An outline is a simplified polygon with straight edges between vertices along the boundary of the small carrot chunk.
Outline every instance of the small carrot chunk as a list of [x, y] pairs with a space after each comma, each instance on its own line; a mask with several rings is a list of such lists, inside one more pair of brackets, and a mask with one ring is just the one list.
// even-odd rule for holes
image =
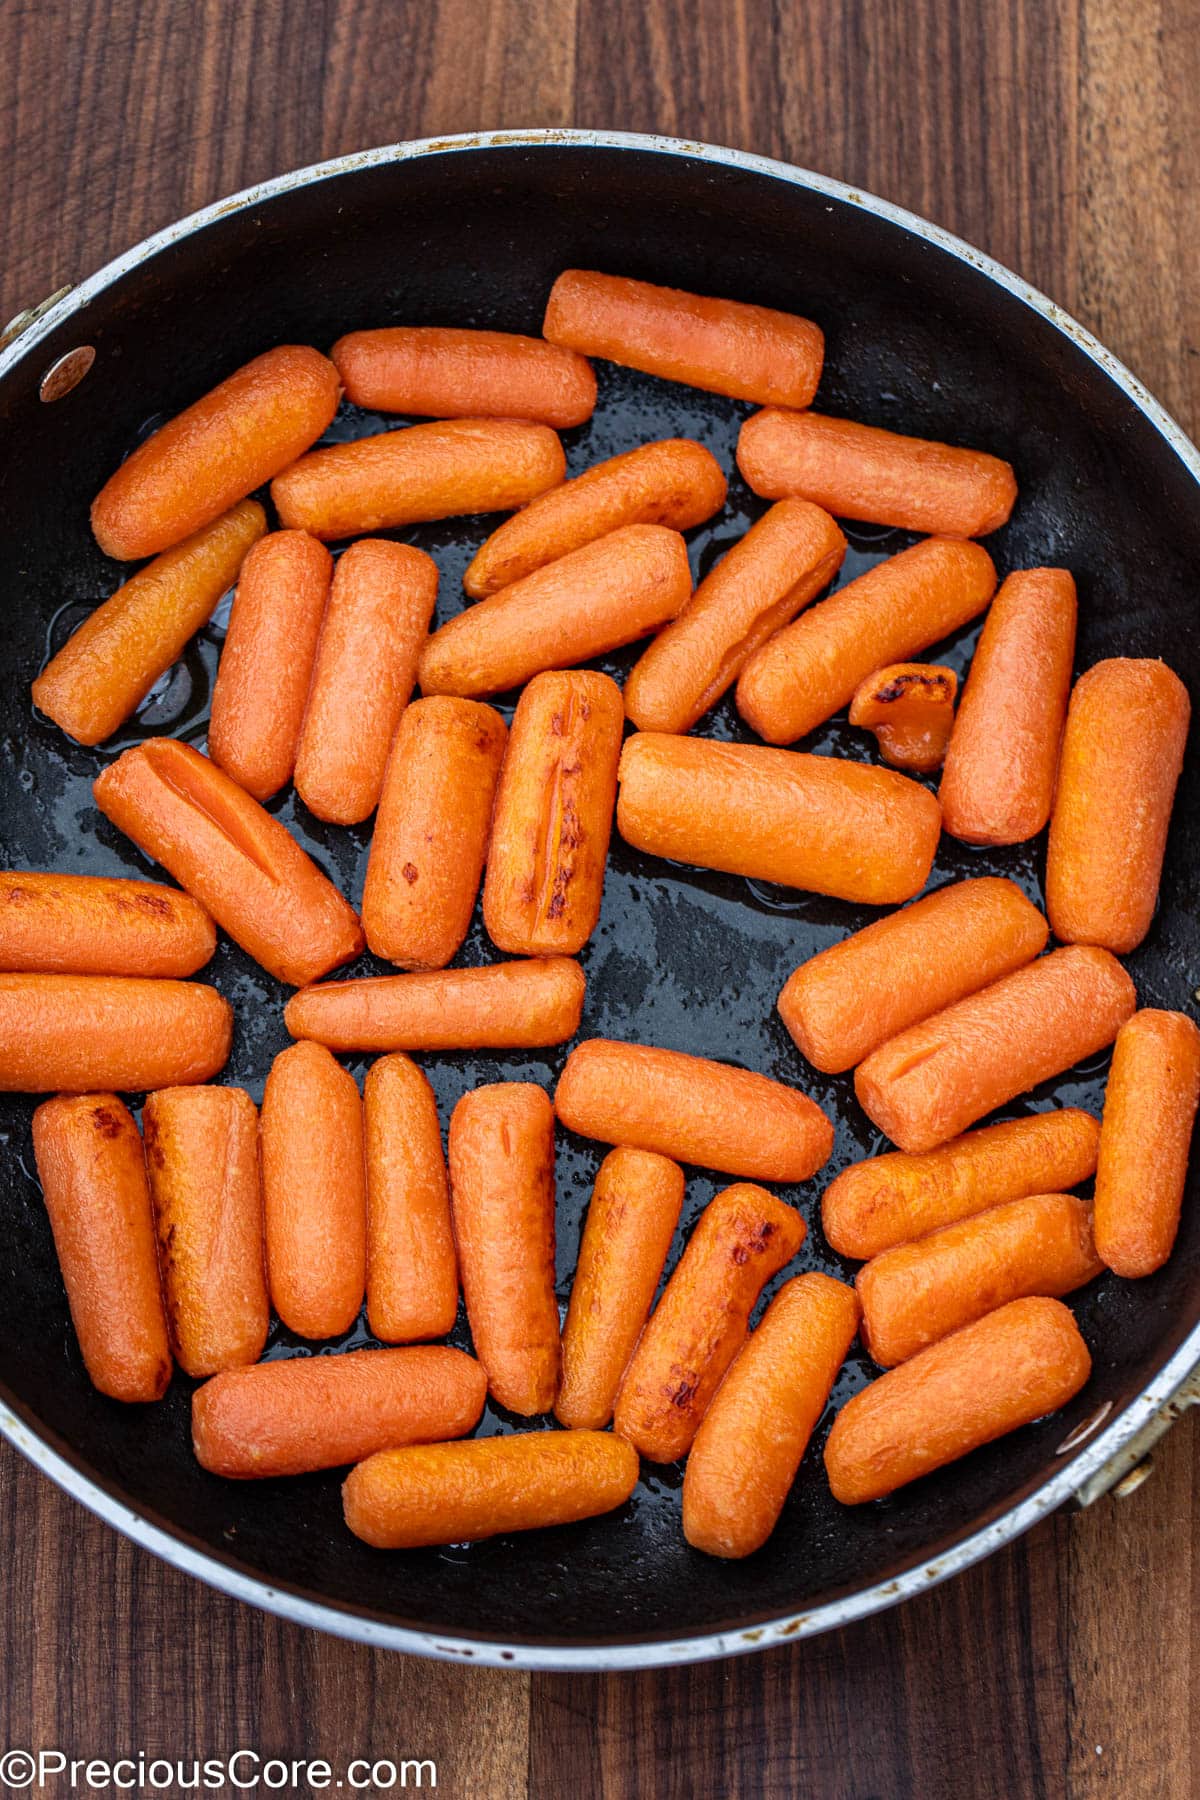
[[941, 766], [951, 734], [958, 683], [956, 673], [947, 666], [897, 662], [878, 671], [857, 687], [849, 706], [849, 723], [873, 731], [883, 760], [890, 765], [919, 774], [930, 774]]

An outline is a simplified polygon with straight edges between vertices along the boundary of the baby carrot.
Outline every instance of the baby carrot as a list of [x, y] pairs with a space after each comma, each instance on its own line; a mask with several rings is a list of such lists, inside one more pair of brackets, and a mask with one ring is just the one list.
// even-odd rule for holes
[[562, 481], [566, 462], [557, 434], [544, 425], [517, 420], [475, 418], [435, 422], [396, 430], [310, 452], [274, 479], [270, 494], [283, 526], [306, 530], [323, 541], [351, 537], [449, 517], [516, 509]]
[[1146, 659], [1115, 658], [1096, 664], [1079, 679], [1072, 693], [1063, 737], [1047, 853], [1046, 906], [1055, 935], [1068, 942], [1099, 944], [1121, 955], [1137, 947], [1148, 931], [1156, 905], [1168, 827], [1190, 719], [1190, 700], [1182, 681], [1163, 663]]
[[628, 843], [648, 854], [873, 905], [893, 905], [912, 898], [926, 884], [940, 835], [940, 810], [934, 796], [904, 775], [854, 761], [647, 731], [626, 740], [619, 767], [618, 829]]
[[966, 1134], [923, 1154], [888, 1153], [851, 1165], [832, 1182], [822, 1197], [822, 1227], [831, 1246], [841, 1255], [864, 1260], [1011, 1199], [1073, 1188], [1096, 1172], [1099, 1121], [1079, 1109], [1065, 1108], [995, 1124]]
[[858, 686], [849, 704], [848, 723], [874, 732], [881, 757], [888, 765], [917, 773], [932, 773], [942, 765], [953, 726], [957, 676], [949, 667], [917, 663], [896, 663], [879, 670]]
[[629, 1499], [638, 1479], [638, 1459], [631, 1447], [608, 1433], [535, 1431], [500, 1437], [383, 1451], [352, 1470], [343, 1487], [344, 1514], [350, 1531], [377, 1549], [403, 1549], [479, 1540], [503, 1533], [571, 1523], [612, 1510]]
[[762, 306], [709, 297], [588, 270], [570, 269], [556, 278], [547, 306], [542, 332], [551, 342], [697, 388], [763, 404], [807, 408], [815, 393], [823, 364], [824, 338], [820, 328], [805, 318]]
[[665, 1156], [621, 1146], [609, 1152], [600, 1166], [586, 1219], [562, 1337], [562, 1382], [554, 1410], [564, 1427], [600, 1429], [611, 1420], [617, 1389], [651, 1308], [681, 1210], [684, 1188], [683, 1171]]
[[199, 983], [103, 976], [16, 973], [0, 975], [0, 1091], [89, 1093], [103, 1090], [144, 1091], [153, 1087], [207, 1081], [223, 1067], [229, 1055], [233, 1017], [228, 1002], [213, 988]]
[[369, 1069], [363, 1089], [368, 1212], [367, 1309], [372, 1332], [384, 1341], [403, 1342], [444, 1336], [452, 1329], [457, 1315], [459, 1283], [446, 1168], [436, 1104], [428, 1078], [406, 1055], [394, 1054], [379, 1058]]
[[486, 1381], [480, 1365], [461, 1351], [441, 1345], [399, 1349], [362, 1349], [334, 1356], [303, 1356], [224, 1371], [195, 1391], [192, 1403], [192, 1438], [197, 1461], [211, 1473], [233, 1479], [285, 1477], [355, 1463], [385, 1449], [463, 1436], [479, 1422], [486, 1394]]
[[987, 607], [996, 585], [992, 560], [981, 546], [940, 537], [927, 539], [875, 566], [767, 641], [748, 661], [737, 684], [737, 706], [745, 721], [771, 743], [789, 743], [807, 734], [850, 702], [861, 682], [886, 665], [906, 661], [956, 631]]
[[575, 955], [588, 940], [598, 923], [616, 791], [624, 721], [621, 691], [609, 677], [585, 670], [537, 674], [525, 689], [516, 707], [496, 795], [483, 896], [483, 919], [490, 938], [501, 950], [519, 955]]
[[92, 788], [100, 810], [204, 904], [229, 935], [280, 981], [297, 986], [359, 955], [364, 942], [357, 915], [282, 824], [205, 757], [176, 738], [155, 738], [127, 751], [103, 770]]
[[525, 1416], [549, 1412], [556, 1396], [560, 1366], [559, 1318], [555, 1293], [555, 1183], [554, 1114], [547, 1094], [529, 1083], [497, 1083], [468, 1092], [453, 1109], [449, 1133], [449, 1164], [453, 1220], [469, 1323], [476, 1352], [487, 1373], [489, 1391], [500, 1405]]
[[505, 721], [490, 706], [448, 695], [415, 700], [403, 711], [386, 770], [370, 848], [362, 905], [363, 927], [372, 952], [409, 970], [436, 970], [448, 965], [466, 936], [479, 887], [489, 838], [494, 794], [507, 737]]
[[253, 547], [242, 566], [213, 690], [207, 747], [212, 760], [258, 801], [266, 801], [291, 780], [333, 568], [332, 559], [323, 545], [304, 532], [282, 531], [269, 534]]
[[96, 540], [107, 555], [124, 562], [151, 556], [196, 533], [291, 463], [321, 435], [333, 418], [339, 399], [338, 374], [329, 360], [308, 346], [281, 346], [252, 360], [142, 443], [118, 468], [92, 504], [91, 519]]
[[1044, 918], [1010, 879], [984, 876], [948, 885], [816, 954], [792, 973], [779, 996], [779, 1012], [792, 1038], [808, 1061], [823, 1072], [840, 1072], [855, 1065], [891, 1037], [1031, 961], [1044, 949], [1050, 931]]
[[188, 895], [159, 884], [120, 878], [13, 870], [0, 872], [0, 969], [13, 972], [179, 977], [192, 974], [211, 958], [216, 942], [213, 922], [202, 906]]
[[658, 525], [636, 525], [617, 530], [553, 562], [452, 618], [429, 638], [420, 660], [419, 678], [423, 692], [482, 696], [515, 688], [540, 671], [581, 663], [646, 635], [679, 612], [692, 592], [686, 547], [680, 534]]
[[158, 678], [177, 661], [190, 639], [209, 619], [223, 594], [234, 584], [246, 554], [265, 531], [265, 515], [258, 503], [246, 500], [140, 570], [89, 615], [35, 679], [31, 691], [35, 704], [71, 738], [90, 747], [111, 736], [142, 702]]
[[1066, 570], [1043, 568], [1014, 572], [1002, 583], [984, 622], [953, 729], [939, 791], [947, 832], [967, 842], [992, 845], [1022, 842], [1040, 833], [1050, 815], [1060, 744], [1070, 689], [1076, 630], [1077, 605], [1074, 580]]
[[415, 681], [417, 665], [437, 598], [437, 565], [422, 550], [385, 540], [361, 539], [346, 550], [336, 566], [321, 632], [296, 760], [295, 785], [306, 806], [319, 818], [342, 824], [361, 823], [376, 807], [382, 786], [390, 747]]
[[1113, 956], [1097, 947], [1069, 946], [1050, 953], [897, 1035], [867, 1057], [855, 1073], [855, 1093], [871, 1120], [905, 1152], [925, 1152], [964, 1131], [982, 1116], [1109, 1045], [1136, 1005], [1133, 982]]
[[778, 1292], [757, 1328], [731, 1365], [699, 1427], [688, 1458], [683, 1485], [683, 1530], [688, 1543], [709, 1554], [730, 1558], [743, 1558], [761, 1547], [774, 1530], [812, 1434], [822, 1414], [858, 1326], [859, 1306], [853, 1289], [813, 1271], [789, 1280]]
[[751, 655], [821, 592], [839, 570], [847, 547], [843, 535], [828, 514], [802, 500], [789, 500], [772, 507], [727, 554], [699, 586], [680, 614], [656, 637], [630, 673], [624, 689], [627, 715], [641, 729], [686, 733], [730, 688]]
[[742, 1182], [724, 1190], [704, 1210], [624, 1373], [615, 1404], [614, 1429], [651, 1462], [673, 1462], [686, 1454], [728, 1367], [743, 1345], [749, 1317], [765, 1284], [798, 1252], [807, 1232], [799, 1213], [762, 1188]]
[[539, 338], [488, 330], [404, 326], [352, 332], [339, 339], [330, 352], [351, 403], [372, 410], [443, 419], [466, 416], [537, 420], [557, 429], [579, 426], [591, 416], [596, 402], [596, 378], [586, 358]]
[[739, 437], [736, 461], [753, 491], [772, 500], [795, 494], [815, 502], [837, 516], [954, 538], [975, 538], [993, 532], [1008, 519], [1018, 494], [1013, 470], [1007, 462], [986, 453], [907, 436], [847, 419], [769, 408], [744, 421]]
[[285, 1008], [285, 1024], [294, 1037], [312, 1038], [336, 1051], [444, 1050], [498, 1048], [535, 1048], [567, 1041], [579, 1027], [586, 983], [582, 968], [572, 959], [553, 957], [514, 961], [479, 967], [411, 973], [312, 986], [291, 997]]
[[1104, 1262], [1120, 1276], [1135, 1278], [1150, 1274], [1169, 1259], [1178, 1229], [1193, 1125], [1200, 1096], [1200, 1033], [1192, 1020], [1180, 1013], [1145, 1008], [1126, 1022], [1117, 1035], [1104, 1104], [1095, 1187], [1095, 1228], [1097, 1249]]
[[1057, 1298], [1035, 1297], [1015, 1300], [938, 1342], [856, 1394], [838, 1414], [825, 1447], [825, 1463], [833, 1496], [850, 1506], [878, 1499], [1002, 1436], [1064, 1406], [1084, 1386], [1091, 1371], [1091, 1358], [1070, 1312]]
[[142, 1142], [131, 1114], [114, 1094], [104, 1093], [73, 1097], [59, 1096], [38, 1106], [32, 1119], [34, 1153], [73, 1323], [90, 1380], [100, 1392], [127, 1403], [159, 1400], [169, 1384], [172, 1366], [159, 1279], [154, 1232]]
[[535, 498], [497, 528], [476, 553], [463, 578], [464, 589], [472, 599], [482, 599], [596, 539], [625, 526], [654, 523], [682, 532], [710, 518], [724, 503], [727, 483], [719, 465], [708, 449], [689, 439], [667, 439], [644, 444], [594, 465], [577, 476]]
[[265, 1278], [256, 1109], [243, 1089], [187, 1085], [149, 1093], [143, 1111], [143, 1128], [170, 1337], [176, 1359], [186, 1374], [198, 1378], [259, 1360], [270, 1322]]
[[366, 1209], [362, 1109], [355, 1080], [321, 1045], [298, 1042], [275, 1057], [264, 1088], [260, 1125], [265, 1241], [268, 1283], [274, 1309], [288, 1329], [307, 1339], [334, 1338], [350, 1330], [362, 1307], [366, 1277]]
[[650, 1151], [684, 1162], [760, 1180], [805, 1181], [830, 1157], [833, 1128], [817, 1104], [798, 1090], [751, 1071], [672, 1050], [595, 1038], [578, 1045], [568, 1056], [555, 1092], [555, 1108], [561, 1123], [582, 1136]]

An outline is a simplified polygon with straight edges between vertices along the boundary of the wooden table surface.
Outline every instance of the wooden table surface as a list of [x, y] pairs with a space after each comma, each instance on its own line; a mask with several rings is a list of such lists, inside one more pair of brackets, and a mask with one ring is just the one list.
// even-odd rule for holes
[[[575, 125], [666, 131], [783, 157], [883, 194], [955, 230], [1012, 266], [1091, 326], [1193, 432], [1200, 422], [1200, 127], [1200, 14], [1183, 0], [754, 0], [58, 0], [0, 0], [0, 320], [199, 205], [287, 168], [378, 143], [489, 126]], [[217, 1754], [241, 1745], [297, 1757], [434, 1757], [440, 1794], [458, 1797], [821, 1796], [821, 1800], [1054, 1796], [1184, 1800], [1200, 1791], [1199, 1652], [1193, 1656], [1200, 1576], [1192, 1545], [1200, 1493], [1194, 1432], [1184, 1424], [1166, 1442], [1153, 1478], [1134, 1498], [1053, 1520], [967, 1576], [844, 1634], [718, 1665], [625, 1677], [534, 1676], [445, 1666], [368, 1650], [294, 1628], [207, 1591], [109, 1532], [2, 1445], [0, 1453], [0, 1745]]]

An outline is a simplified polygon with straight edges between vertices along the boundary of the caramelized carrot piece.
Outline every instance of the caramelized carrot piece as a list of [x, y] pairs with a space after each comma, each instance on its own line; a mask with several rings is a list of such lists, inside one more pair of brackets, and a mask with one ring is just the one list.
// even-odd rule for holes
[[468, 416], [536, 420], [558, 429], [579, 426], [592, 416], [596, 400], [596, 379], [586, 358], [539, 338], [488, 330], [403, 326], [352, 332], [339, 339], [330, 352], [350, 401], [367, 409], [443, 419]]
[[99, 809], [147, 854], [159, 862], [208, 909], [230, 936], [279, 980], [297, 986], [360, 954], [364, 942], [357, 915], [284, 827], [207, 758], [175, 738], [156, 738], [125, 752], [103, 770], [92, 788]]
[[607, 675], [583, 671], [539, 673], [529, 684], [517, 705], [497, 789], [483, 896], [483, 919], [490, 938], [501, 950], [520, 955], [575, 955], [588, 940], [598, 923], [615, 799], [624, 720], [621, 691]]
[[496, 1048], [533, 1048], [564, 1042], [577, 1032], [587, 983], [578, 962], [553, 956], [476, 967], [363, 979], [312, 986], [293, 996], [285, 1008], [285, 1024], [293, 1036], [314, 1039], [337, 1051], [444, 1050]]
[[845, 555], [846, 541], [830, 515], [804, 501], [791, 499], [771, 508], [717, 565], [696, 590], [679, 615], [658, 634], [629, 675], [624, 688], [627, 715], [641, 729], [685, 733], [724, 695], [753, 653], [813, 600], [835, 576]]
[[227, 1001], [211, 987], [197, 983], [104, 976], [15, 973], [0, 975], [0, 1091], [90, 1093], [103, 1090], [143, 1091], [152, 1087], [205, 1081], [217, 1073], [229, 1058], [233, 1015]]
[[445, 1336], [453, 1327], [457, 1315], [459, 1283], [446, 1168], [435, 1098], [426, 1076], [407, 1056], [392, 1053], [374, 1062], [363, 1085], [368, 1209], [367, 1307], [371, 1330], [384, 1341], [402, 1342]]
[[712, 1555], [741, 1559], [760, 1548], [774, 1530], [812, 1434], [819, 1421], [858, 1326], [859, 1306], [853, 1289], [813, 1271], [786, 1282], [772, 1301], [760, 1324], [732, 1364], [701, 1423], [689, 1454], [683, 1485], [683, 1530], [689, 1544]]
[[958, 677], [948, 666], [898, 662], [876, 672], [856, 689], [849, 706], [849, 723], [874, 732], [881, 757], [889, 765], [916, 773], [930, 774], [941, 766], [951, 734]]
[[1117, 1035], [1104, 1105], [1095, 1188], [1096, 1247], [1104, 1262], [1120, 1276], [1135, 1278], [1151, 1274], [1169, 1259], [1178, 1230], [1193, 1126], [1200, 1097], [1200, 1033], [1192, 1020], [1178, 1013], [1145, 1008], [1126, 1022]]
[[204, 908], [188, 895], [159, 884], [119, 878], [14, 870], [0, 872], [0, 969], [13, 972], [180, 977], [192, 974], [211, 958], [216, 944], [214, 924]]
[[90, 747], [111, 736], [138, 707], [158, 679], [178, 660], [189, 640], [208, 621], [223, 594], [234, 584], [246, 554], [265, 531], [265, 515], [258, 503], [247, 500], [181, 542], [134, 575], [82, 623], [31, 684], [34, 703], [70, 737]]
[[89, 1378], [99, 1391], [124, 1403], [160, 1400], [170, 1381], [172, 1366], [160, 1287], [154, 1233], [142, 1141], [130, 1112], [112, 1093], [58, 1097], [40, 1104], [32, 1118], [34, 1154], [76, 1335]]
[[1047, 853], [1046, 905], [1055, 935], [1068, 942], [1094, 943], [1125, 955], [1144, 940], [1156, 906], [1167, 833], [1190, 720], [1190, 700], [1182, 681], [1163, 663], [1146, 659], [1115, 658], [1097, 664], [1080, 678], [1072, 693], [1062, 745]]

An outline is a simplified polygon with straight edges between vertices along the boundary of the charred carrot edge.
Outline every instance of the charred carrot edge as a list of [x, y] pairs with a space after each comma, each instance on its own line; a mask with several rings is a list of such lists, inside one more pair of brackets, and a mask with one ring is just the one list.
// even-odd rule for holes
[[932, 773], [942, 765], [954, 720], [954, 706], [958, 682], [956, 673], [946, 666], [915, 663], [896, 663], [881, 669], [858, 686], [849, 704], [849, 724], [873, 731], [883, 760], [889, 765], [916, 773]]
[[463, 587], [472, 599], [483, 599], [550, 563], [619, 528], [639, 524], [657, 524], [682, 532], [710, 518], [724, 503], [727, 485], [721, 468], [707, 448], [689, 439], [668, 439], [645, 444], [599, 463], [529, 502], [487, 538], [464, 574]]
[[255, 501], [245, 501], [175, 546], [132, 577], [89, 615], [31, 684], [34, 703], [70, 737], [89, 747], [109, 737], [137, 708], [159, 677], [178, 660], [189, 640], [208, 621], [219, 600], [236, 579], [244, 557], [266, 529], [265, 512]]
[[362, 903], [362, 920], [369, 947], [375, 954], [410, 970], [437, 970], [449, 963], [466, 936], [480, 884], [491, 825], [494, 794], [508, 733], [503, 718], [488, 705], [447, 696], [416, 700], [404, 709], [388, 761], [371, 843]]
[[502, 1533], [570, 1523], [613, 1510], [630, 1498], [638, 1478], [638, 1461], [633, 1448], [608, 1433], [539, 1431], [463, 1442], [383, 1451], [352, 1470], [343, 1487], [344, 1514], [349, 1530], [376, 1549], [415, 1548], [483, 1539]]
[[1098, 663], [1079, 679], [1071, 696], [1062, 744], [1047, 852], [1046, 905], [1055, 935], [1067, 942], [1096, 943], [1123, 955], [1137, 947], [1148, 931], [1157, 901], [1166, 838], [1190, 720], [1190, 702], [1183, 682], [1163, 663], [1145, 659], [1118, 658]]
[[1092, 1115], [1071, 1107], [980, 1128], [919, 1156], [893, 1152], [851, 1165], [830, 1184], [822, 1198], [822, 1224], [828, 1242], [839, 1255], [865, 1260], [996, 1205], [1031, 1194], [1065, 1191], [1088, 1179], [1096, 1170], [1100, 1126]]
[[830, 515], [802, 500], [791, 500], [772, 507], [728, 553], [699, 586], [680, 614], [656, 637], [629, 674], [624, 690], [627, 715], [641, 729], [686, 733], [727, 691], [755, 651], [813, 600], [834, 578], [845, 556], [846, 540]]
[[571, 269], [560, 274], [552, 287], [543, 324], [544, 335], [553, 343], [695, 387], [762, 404], [808, 407], [816, 391], [825, 354], [822, 330], [808, 319], [766, 307], [710, 297], [587, 270]]
[[1037, 1297], [1015, 1300], [938, 1342], [856, 1394], [838, 1414], [825, 1447], [825, 1465], [835, 1499], [852, 1506], [878, 1499], [1000, 1437], [1064, 1406], [1087, 1383], [1092, 1360], [1069, 1310], [1058, 1299]]
[[779, 997], [779, 1012], [790, 1034], [806, 1059], [823, 1072], [841, 1072], [855, 1065], [891, 1037], [1031, 961], [1046, 947], [1048, 923], [1011, 880], [986, 876], [948, 885], [818, 953], [792, 972]]
[[1192, 1020], [1180, 1013], [1147, 1009], [1137, 1012], [1118, 1032], [1104, 1102], [1095, 1188], [1095, 1226], [1097, 1250], [1105, 1263], [1122, 1277], [1142, 1277], [1161, 1267], [1171, 1255], [1179, 1223], [1193, 1126], [1200, 1095], [1200, 1033]]
[[617, 530], [553, 562], [452, 618], [428, 639], [420, 660], [419, 679], [424, 694], [451, 693], [474, 697], [499, 693], [520, 685], [539, 672], [583, 662], [645, 636], [679, 612], [692, 592], [686, 547], [680, 534], [658, 525], [636, 525]]
[[566, 1041], [576, 1033], [581, 1018], [586, 982], [578, 962], [552, 956], [471, 968], [360, 979], [305, 988], [286, 1003], [284, 1021], [293, 1036], [314, 1039], [337, 1051], [437, 1050], [540, 1047]]
[[624, 713], [620, 688], [607, 676], [585, 670], [535, 675], [517, 703], [497, 789], [483, 894], [483, 919], [490, 938], [501, 950], [518, 955], [575, 955], [588, 941], [599, 919], [623, 735]]
[[280, 981], [298, 986], [357, 956], [364, 942], [357, 915], [284, 827], [207, 758], [177, 739], [156, 738], [125, 752], [102, 771], [92, 788], [100, 810], [202, 902], [231, 937]]
[[267, 800], [291, 780], [333, 568], [329, 551], [304, 532], [281, 531], [269, 534], [253, 547], [242, 566], [212, 694], [207, 748], [211, 759], [259, 802]]
[[0, 871], [0, 968], [4, 971], [179, 978], [192, 974], [211, 958], [216, 944], [215, 928], [206, 910], [192, 897], [160, 884], [127, 879], [17, 870]]
[[18, 973], [0, 975], [0, 1091], [91, 1093], [111, 1090], [138, 1092], [151, 1088], [206, 1081], [221, 1069], [229, 1056], [233, 1014], [227, 1001], [212, 987], [197, 983], [125, 977]]
[[739, 712], [758, 734], [773, 743], [789, 743], [804, 736], [850, 702], [858, 686], [880, 668], [910, 659], [963, 626], [987, 607], [995, 587], [995, 569], [987, 552], [979, 545], [935, 536], [873, 567], [777, 634], [748, 660], [738, 681], [736, 699]]
[[98, 1391], [123, 1402], [153, 1402], [165, 1393], [172, 1371], [142, 1141], [130, 1112], [113, 1093], [102, 1093], [48, 1100], [35, 1110], [32, 1124], [34, 1153], [73, 1323], [88, 1376]]
[[368, 1211], [367, 1308], [371, 1330], [384, 1341], [401, 1342], [444, 1336], [453, 1328], [457, 1314], [459, 1285], [447, 1173], [435, 1097], [426, 1076], [406, 1055], [393, 1053], [374, 1062], [363, 1085]]
[[723, 1190], [704, 1210], [624, 1373], [615, 1404], [614, 1429], [651, 1462], [672, 1462], [686, 1454], [727, 1369], [743, 1345], [750, 1314], [766, 1282], [798, 1253], [807, 1231], [799, 1214], [762, 1188], [744, 1182]]
[[403, 326], [352, 332], [337, 340], [330, 353], [351, 403], [373, 410], [444, 419], [465, 416], [530, 419], [560, 429], [578, 426], [592, 416], [596, 401], [596, 379], [585, 357], [539, 338], [488, 330]]
[[738, 467], [754, 491], [770, 499], [799, 494], [838, 516], [948, 537], [973, 538], [990, 534], [1009, 518], [1018, 492], [1011, 465], [987, 453], [907, 436], [854, 421], [817, 414], [768, 409], [749, 418], [741, 428], [737, 451]]
[[712, 1555], [740, 1559], [762, 1547], [774, 1529], [805, 1452], [858, 1327], [860, 1308], [853, 1289], [814, 1271], [792, 1279], [779, 1290], [755, 1332], [733, 1362], [698, 1429], [688, 1459], [683, 1486], [683, 1530], [689, 1544]]
[[209, 1472], [233, 1479], [286, 1477], [361, 1461], [381, 1450], [463, 1436], [477, 1424], [486, 1398], [486, 1380], [479, 1364], [459, 1350], [441, 1345], [398, 1349], [361, 1349], [340, 1355], [293, 1358], [219, 1373], [195, 1392], [192, 1403], [192, 1439], [197, 1460]]
[[619, 767], [618, 828], [625, 841], [647, 854], [873, 905], [894, 905], [914, 897], [928, 880], [940, 833], [940, 810], [933, 795], [905, 776], [858, 762], [656, 732], [640, 732], [626, 740]]
[[684, 1172], [668, 1158], [621, 1146], [609, 1152], [600, 1166], [587, 1214], [562, 1337], [562, 1381], [554, 1411], [564, 1427], [600, 1429], [610, 1421], [619, 1384], [650, 1310], [679, 1218], [684, 1194]]
[[559, 1320], [555, 1292], [555, 1201], [554, 1114], [544, 1090], [527, 1083], [498, 1083], [469, 1092], [456, 1104], [449, 1129], [449, 1165], [454, 1229], [472, 1338], [494, 1399], [510, 1410], [526, 1416], [548, 1412], [556, 1397], [560, 1368]]

